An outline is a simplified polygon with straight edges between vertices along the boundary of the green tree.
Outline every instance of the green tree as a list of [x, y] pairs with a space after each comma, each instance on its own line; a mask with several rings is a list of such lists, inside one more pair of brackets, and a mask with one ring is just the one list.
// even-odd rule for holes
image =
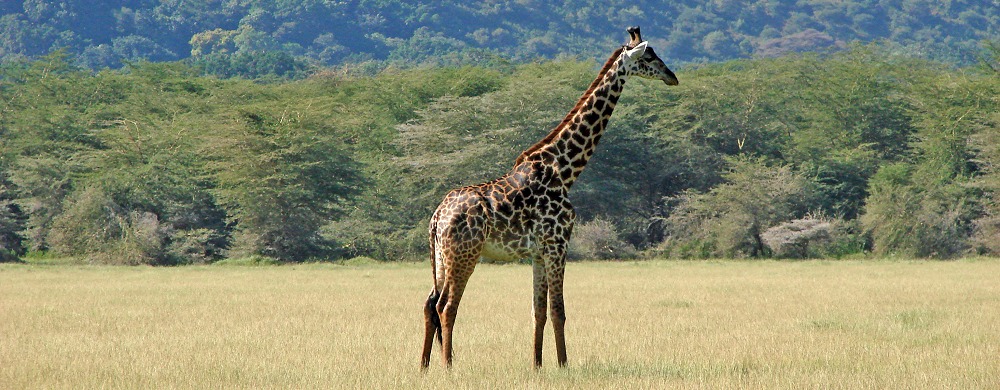
[[18, 204], [14, 203], [14, 196], [11, 190], [12, 184], [7, 180], [7, 176], [0, 166], [0, 262], [15, 261], [27, 251], [23, 244], [23, 238], [20, 233], [24, 230], [24, 222], [26, 218]]
[[769, 167], [761, 159], [741, 158], [731, 158], [730, 171], [724, 175], [725, 182], [704, 193], [688, 192], [668, 200], [672, 207], [667, 222], [668, 239], [663, 243], [663, 249], [672, 255], [683, 257], [760, 257], [769, 254], [761, 236], [767, 229], [783, 222], [802, 217], [813, 204], [815, 195], [810, 182], [787, 166]]
[[960, 255], [971, 249], [971, 238], [975, 232], [975, 221], [991, 206], [981, 192], [989, 187], [976, 187], [976, 183], [989, 183], [989, 149], [980, 152], [984, 160], [976, 159], [975, 140], [995, 132], [996, 83], [988, 79], [982, 80], [964, 75], [955, 75], [945, 82], [935, 75], [918, 78], [909, 94], [912, 107], [910, 114], [915, 131], [906, 163], [883, 165], [869, 183], [869, 193], [861, 222], [873, 239], [873, 248], [876, 253], [924, 257], [947, 258]]
[[323, 225], [343, 212], [341, 205], [356, 193], [359, 182], [358, 165], [342, 148], [327, 128], [323, 128], [294, 112], [270, 113], [266, 109], [246, 107], [238, 116], [230, 117], [218, 133], [210, 136], [204, 150], [213, 158], [210, 167], [217, 186], [213, 191], [237, 230], [233, 250], [238, 254], [256, 254], [292, 261], [328, 254], [331, 245], [318, 234]]
[[794, 69], [798, 75], [789, 81], [797, 87], [787, 90], [787, 102], [795, 131], [791, 132], [790, 147], [783, 153], [786, 159], [799, 165], [803, 172], [811, 176], [826, 199], [823, 208], [827, 213], [853, 220], [859, 215], [866, 196], [867, 182], [883, 162], [899, 161], [907, 155], [910, 139], [916, 130], [912, 122], [913, 103], [906, 99], [905, 89], [919, 73], [926, 72], [923, 66], [890, 62], [886, 56], [869, 47], [858, 47], [852, 51], [823, 60], [815, 57], [805, 57], [794, 62]]
[[[393, 186], [398, 190], [406, 218], [399, 224], [411, 228], [410, 240], [426, 246], [426, 220], [448, 190], [493, 179], [509, 170], [520, 152], [546, 135], [573, 106], [575, 100], [593, 76], [590, 64], [570, 61], [521, 66], [499, 90], [489, 91], [496, 86], [476, 87], [467, 96], [445, 94], [416, 112], [417, 118], [397, 127], [399, 134], [395, 143], [403, 155], [391, 162], [399, 168], [394, 174], [411, 179]], [[486, 80], [496, 72], [468, 68], [468, 73], [485, 72]], [[467, 87], [477, 86], [473, 75], [466, 74]]]
[[968, 248], [968, 239], [972, 229], [971, 220], [974, 214], [974, 205], [964, 187], [958, 183], [943, 183], [927, 188], [913, 182], [916, 172], [912, 166], [897, 164], [883, 167], [871, 180], [868, 199], [864, 214], [859, 220], [872, 237], [874, 252], [881, 255], [892, 255], [943, 258], [953, 257], [962, 253]]

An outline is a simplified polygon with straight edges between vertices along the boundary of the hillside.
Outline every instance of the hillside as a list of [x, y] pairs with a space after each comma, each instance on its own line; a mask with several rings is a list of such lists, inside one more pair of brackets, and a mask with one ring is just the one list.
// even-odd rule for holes
[[994, 1], [961, 0], [942, 2], [927, 0], [803, 0], [798, 2], [714, 0], [684, 0], [668, 2], [618, 0], [566, 2], [524, 0], [460, 1], [405, 1], [393, 0], [353, 1], [171, 0], [51, 1], [5, 1], [0, 6], [0, 61], [37, 57], [64, 47], [79, 64], [92, 69], [119, 68], [123, 62], [191, 59], [209, 72], [225, 76], [268, 74], [296, 77], [309, 65], [336, 65], [374, 60], [400, 64], [489, 64], [508, 60], [521, 61], [562, 56], [590, 58], [603, 56], [607, 49], [621, 42], [624, 26], [640, 24], [663, 58], [672, 64], [715, 62], [736, 58], [771, 57], [789, 52], [834, 50], [856, 42], [880, 41], [899, 53], [967, 65], [975, 62], [983, 41], [1000, 38], [1000, 5]]

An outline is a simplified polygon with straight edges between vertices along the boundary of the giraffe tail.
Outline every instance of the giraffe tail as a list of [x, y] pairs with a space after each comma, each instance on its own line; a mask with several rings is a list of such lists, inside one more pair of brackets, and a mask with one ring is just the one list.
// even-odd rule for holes
[[442, 339], [441, 330], [441, 324], [438, 312], [436, 307], [441, 295], [435, 287], [431, 292], [428, 298], [425, 309], [428, 314], [428, 320], [433, 327], [436, 339], [440, 345]]
[[437, 309], [437, 305], [441, 297], [437, 284], [437, 273], [435, 243], [436, 234], [436, 224], [433, 217], [430, 228], [430, 257], [434, 279], [434, 285], [425, 303], [424, 311], [425, 313], [425, 337], [421, 360], [421, 369], [426, 370], [429, 365], [433, 341], [436, 337], [438, 344], [442, 344], [441, 324], [440, 317]]
[[424, 307], [425, 315], [425, 336], [423, 348], [421, 356], [421, 370], [426, 370], [429, 365], [435, 335], [440, 345], [442, 340], [441, 331], [441, 325], [439, 316], [436, 308], [440, 295], [436, 287], [431, 292]]
[[438, 286], [436, 241], [437, 231], [437, 213], [435, 213], [430, 223], [430, 257], [433, 277], [434, 277], [432, 290], [427, 300], [425, 310], [427, 314], [427, 319], [429, 326], [433, 325], [435, 334], [439, 344], [441, 343], [441, 325], [438, 311], [436, 307], [441, 295]]

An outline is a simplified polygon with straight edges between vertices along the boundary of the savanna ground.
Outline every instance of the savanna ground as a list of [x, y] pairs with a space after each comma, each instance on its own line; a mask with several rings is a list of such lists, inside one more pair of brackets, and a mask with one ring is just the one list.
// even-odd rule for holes
[[440, 367], [437, 346], [430, 371], [422, 375], [417, 368], [423, 329], [421, 306], [431, 285], [429, 264], [302, 265], [257, 267], [196, 266], [175, 268], [15, 265], [0, 265], [0, 388], [482, 388], [1000, 388], [1000, 259], [952, 261], [672, 261], [571, 263], [566, 274], [568, 369], [556, 369], [550, 329], [546, 337], [546, 367], [537, 372], [531, 368], [530, 266], [481, 264], [473, 276], [460, 311], [456, 334], [456, 365], [449, 373]]

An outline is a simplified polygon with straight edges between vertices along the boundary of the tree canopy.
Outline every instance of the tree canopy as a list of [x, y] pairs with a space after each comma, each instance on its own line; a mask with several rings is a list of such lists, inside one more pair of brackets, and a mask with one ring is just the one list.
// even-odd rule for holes
[[[45, 252], [103, 263], [166, 264], [209, 262], [229, 256], [258, 255], [289, 261], [364, 256], [387, 260], [425, 257], [427, 218], [446, 190], [491, 179], [509, 169], [520, 151], [546, 134], [563, 116], [595, 75], [593, 61], [566, 59], [490, 66], [386, 68], [368, 76], [330, 68], [298, 80], [272, 79], [266, 82], [205, 76], [192, 64], [136, 62], [118, 70], [91, 71], [80, 66], [64, 51], [32, 61], [12, 61], [0, 68], [0, 254], [5, 259]], [[672, 88], [638, 79], [629, 82], [598, 151], [571, 194], [579, 216], [580, 232], [573, 254], [601, 258], [636, 255], [686, 257], [848, 256], [862, 253], [945, 258], [969, 254], [1000, 254], [997, 196], [1000, 186], [1000, 74], [996, 70], [997, 52], [987, 47], [979, 64], [961, 68], [900, 55], [887, 45], [856, 45], [844, 51], [824, 54], [797, 54], [677, 68], [682, 85]]]

